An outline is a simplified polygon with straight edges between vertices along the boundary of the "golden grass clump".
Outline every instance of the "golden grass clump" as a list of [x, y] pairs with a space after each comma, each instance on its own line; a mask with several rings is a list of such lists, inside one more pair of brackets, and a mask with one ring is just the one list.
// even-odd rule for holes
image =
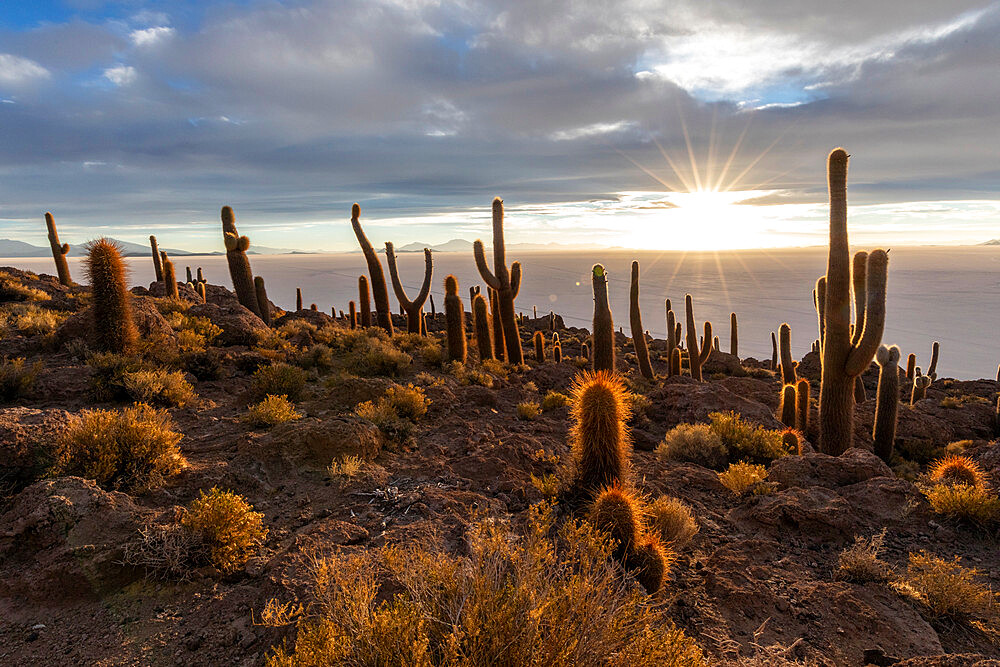
[[570, 440], [582, 488], [592, 492], [617, 482], [624, 482], [629, 473], [630, 437], [626, 424], [630, 415], [630, 407], [627, 398], [628, 393], [620, 376], [612, 371], [588, 371], [577, 376], [571, 388], [572, 403], [570, 413], [573, 424], [570, 431]]
[[983, 527], [988, 526], [1000, 520], [1000, 499], [985, 487], [962, 484], [939, 483], [922, 490], [933, 510], [939, 514]]
[[431, 402], [426, 396], [422, 388], [415, 386], [411, 383], [405, 386], [397, 385], [388, 388], [385, 393], [385, 399], [400, 417], [414, 421], [425, 415]]
[[356, 415], [373, 423], [393, 442], [402, 442], [411, 437], [415, 429], [415, 422], [426, 413], [430, 401], [425, 396], [422, 388], [409, 384], [404, 387], [397, 385], [389, 388], [384, 395], [376, 401], [365, 401], [357, 405], [355, 409]]
[[55, 468], [57, 475], [76, 475], [95, 480], [102, 488], [134, 492], [143, 490], [159, 483], [166, 477], [179, 471], [186, 463], [178, 447], [182, 435], [174, 431], [172, 421], [167, 413], [144, 404], [138, 404], [121, 410], [96, 410], [84, 411], [73, 420], [59, 442]]
[[839, 580], [861, 583], [875, 582], [882, 583], [889, 582], [893, 577], [892, 568], [880, 556], [884, 548], [884, 542], [887, 531], [884, 527], [881, 532], [867, 539], [861, 536], [857, 536], [853, 545], [843, 550], [838, 559], [838, 565], [835, 571], [835, 578]]
[[249, 407], [246, 419], [252, 426], [268, 427], [300, 419], [302, 415], [296, 410], [294, 405], [283, 395], [267, 395], [265, 399]]
[[29, 366], [24, 358], [16, 358], [12, 359], [2, 358], [0, 362], [0, 401], [8, 402], [29, 394], [32, 390], [43, 367], [42, 361], [37, 361]]
[[224, 573], [231, 573], [241, 569], [264, 541], [269, 531], [263, 526], [263, 514], [254, 512], [252, 506], [240, 495], [213, 487], [208, 494], [201, 490], [199, 498], [191, 502], [185, 510], [180, 520], [180, 524], [198, 539], [209, 563]]
[[730, 460], [744, 460], [754, 463], [767, 463], [782, 456], [793, 453], [786, 450], [782, 438], [782, 430], [771, 430], [744, 420], [740, 414], [731, 411], [722, 413], [718, 412], [708, 414], [712, 429], [721, 439], [728, 451]]
[[949, 455], [932, 463], [928, 470], [930, 480], [935, 483], [946, 484], [962, 484], [973, 487], [981, 488], [985, 487], [989, 480], [988, 476], [977, 463], [968, 457], [960, 455]]
[[568, 395], [552, 390], [544, 396], [541, 402], [541, 407], [542, 411], [548, 411], [568, 405], [570, 400]]
[[675, 550], [680, 549], [687, 545], [700, 530], [699, 526], [690, 507], [678, 499], [666, 496], [661, 496], [648, 506], [646, 513], [646, 522], [649, 529], [660, 537], [661, 541], [670, 548]]
[[131, 400], [139, 402], [158, 405], [183, 407], [192, 401], [196, 396], [193, 388], [180, 371], [170, 371], [163, 369], [153, 369], [127, 373], [123, 375], [122, 380], [124, 391]]
[[296, 601], [269, 604], [262, 617], [266, 624], [298, 624], [295, 644], [279, 647], [267, 661], [269, 667], [328, 665], [545, 665], [561, 667], [610, 661], [625, 665], [669, 665], [673, 667], [702, 667], [707, 664], [698, 646], [671, 622], [663, 605], [650, 604], [638, 587], [623, 585], [619, 569], [611, 562], [609, 541], [588, 525], [571, 520], [556, 529], [551, 505], [541, 504], [530, 509], [526, 536], [514, 536], [505, 522], [488, 519], [474, 524], [468, 535], [468, 555], [448, 554], [435, 545], [412, 544], [312, 559], [308, 592]]
[[541, 414], [541, 408], [539, 403], [534, 401], [527, 401], [517, 404], [517, 417], [522, 420], [529, 421], [533, 420]]
[[24, 335], [42, 335], [54, 332], [69, 314], [49, 309], [41, 308], [33, 304], [13, 304], [0, 308], [0, 332], [4, 336], [15, 334]]
[[728, 460], [728, 452], [721, 439], [708, 424], [679, 424], [667, 432], [656, 451], [659, 456], [668, 460], [694, 463], [709, 468], [718, 470], [723, 468]]
[[750, 493], [755, 494], [764, 494], [771, 491], [771, 487], [766, 483], [767, 473], [766, 466], [739, 462], [732, 464], [723, 472], [717, 474], [720, 481], [724, 486], [740, 496]]
[[251, 384], [251, 392], [257, 399], [262, 399], [269, 395], [283, 395], [290, 400], [294, 401], [300, 399], [305, 388], [307, 376], [303, 369], [284, 363], [277, 363], [269, 366], [265, 366], [257, 369], [253, 376]]
[[354, 478], [360, 474], [364, 466], [364, 461], [361, 457], [354, 455], [348, 455], [339, 461], [333, 461], [327, 469], [328, 477], [335, 478]]
[[977, 620], [989, 622], [995, 620], [997, 614], [996, 597], [988, 587], [978, 581], [979, 573], [976, 569], [963, 567], [958, 555], [951, 560], [941, 559], [925, 550], [918, 553], [910, 553], [908, 565], [904, 580], [897, 585], [900, 592], [909, 595], [922, 603], [930, 616], [934, 618], [948, 618], [961, 621]]

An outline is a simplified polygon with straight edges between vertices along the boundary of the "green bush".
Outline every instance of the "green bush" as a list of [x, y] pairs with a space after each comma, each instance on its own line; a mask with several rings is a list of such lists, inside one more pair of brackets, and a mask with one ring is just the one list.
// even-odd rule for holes
[[769, 463], [775, 459], [793, 453], [786, 450], [782, 441], [782, 431], [769, 429], [745, 421], [738, 413], [730, 411], [723, 413], [715, 412], [709, 414], [710, 427], [720, 438], [728, 451], [730, 460], [748, 461], [754, 463]]

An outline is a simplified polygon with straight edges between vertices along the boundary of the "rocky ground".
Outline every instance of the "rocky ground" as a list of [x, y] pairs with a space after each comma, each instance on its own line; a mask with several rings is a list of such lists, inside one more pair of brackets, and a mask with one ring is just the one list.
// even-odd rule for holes
[[[315, 551], [361, 550], [437, 536], [458, 551], [471, 520], [482, 515], [521, 518], [531, 504], [545, 499], [537, 480], [557, 474], [569, 456], [567, 406], [548, 410], [531, 420], [518, 419], [517, 404], [541, 399], [549, 390], [566, 392], [581, 366], [575, 362], [586, 331], [561, 328], [563, 364], [530, 362], [485, 386], [418, 354], [400, 378], [360, 377], [345, 373], [339, 356], [324, 370], [311, 369], [305, 393], [295, 405], [305, 418], [266, 430], [245, 423], [253, 368], [278, 359], [294, 360], [314, 344], [314, 330], [297, 325], [259, 350], [263, 323], [222, 287], [209, 286], [207, 305], [182, 287], [188, 313], [208, 318], [223, 330], [214, 343], [223, 377], [203, 380], [188, 372], [198, 400], [170, 409], [188, 466], [161, 485], [136, 495], [102, 489], [91, 480], [46, 474], [46, 457], [75, 413], [122, 404], [95, 401], [79, 338], [87, 336], [86, 288], [62, 288], [53, 278], [0, 268], [6, 279], [45, 293], [31, 307], [56, 314], [60, 322], [33, 333], [9, 320], [0, 339], [0, 355], [44, 364], [32, 390], [0, 406], [0, 663], [14, 665], [261, 664], [279, 642], [295, 640], [295, 627], [273, 628], [256, 623], [269, 599], [287, 600], [303, 582], [303, 558]], [[732, 410], [768, 428], [783, 428], [774, 418], [780, 384], [762, 363], [715, 352], [701, 384], [685, 376], [642, 381], [631, 359], [629, 342], [619, 334], [619, 367], [649, 403], [631, 422], [637, 484], [646, 494], [677, 496], [692, 507], [701, 531], [681, 552], [662, 594], [674, 621], [699, 643], [713, 665], [741, 656], [767, 664], [811, 660], [813, 664], [1000, 665], [1000, 647], [986, 634], [957, 621], [931, 618], [918, 603], [881, 583], [852, 583], [835, 578], [839, 554], [859, 536], [868, 538], [886, 528], [884, 560], [903, 571], [910, 552], [925, 550], [979, 569], [984, 584], [1000, 589], [996, 531], [957, 524], [934, 513], [918, 486], [924, 465], [956, 440], [995, 479], [1000, 478], [1000, 451], [993, 440], [997, 382], [936, 380], [924, 401], [900, 407], [897, 450], [904, 455], [890, 467], [869, 452], [874, 399], [856, 407], [856, 447], [838, 459], [815, 453], [780, 458], [769, 466], [772, 493], [739, 497], [721, 484], [714, 469], [663, 460], [654, 450], [668, 430], [680, 423], [705, 421], [710, 412]], [[158, 578], [126, 558], [125, 547], [148, 524], [166, 523], [185, 505], [213, 486], [235, 490], [263, 514], [269, 534], [258, 554], [237, 574], [223, 574], [209, 566], [193, 569], [186, 579]], [[353, 412], [358, 402], [378, 399], [393, 382], [421, 384], [431, 404], [409, 437], [396, 441]], [[177, 333], [162, 315], [162, 285], [132, 290], [143, 336], [172, 340]], [[329, 475], [327, 467], [347, 454], [365, 459], [363, 470], [353, 478]], [[278, 316], [276, 328], [301, 319], [321, 327], [335, 324], [326, 314], [304, 311]], [[818, 360], [812, 354], [800, 363], [800, 375], [818, 380]], [[533, 329], [548, 330], [548, 317], [522, 324], [526, 352]], [[652, 344], [655, 371], [665, 376], [662, 340]], [[431, 338], [440, 337], [443, 315], [430, 319]], [[872, 398], [878, 373], [874, 365], [865, 378]], [[7, 309], [26, 307], [8, 292]]]

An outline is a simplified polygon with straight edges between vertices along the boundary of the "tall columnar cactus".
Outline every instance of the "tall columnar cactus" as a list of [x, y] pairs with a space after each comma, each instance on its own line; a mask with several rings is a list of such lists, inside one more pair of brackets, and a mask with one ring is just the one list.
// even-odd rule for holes
[[472, 311], [475, 334], [480, 360], [494, 359], [493, 340], [490, 328], [490, 319], [485, 298], [481, 295], [476, 295], [472, 305]]
[[168, 256], [166, 252], [161, 251], [161, 262], [163, 267], [165, 291], [168, 298], [179, 300], [179, 291], [176, 276], [175, 266]]
[[[851, 304], [851, 263], [848, 244], [846, 191], [848, 154], [839, 148], [831, 152], [828, 161], [828, 175], [830, 198], [830, 241], [827, 271], [824, 315], [825, 327], [820, 395], [820, 448], [826, 454], [839, 455], [851, 447], [853, 434], [854, 390], [855, 379], [869, 367], [880, 343], [884, 327], [888, 257], [884, 249], [873, 250], [865, 259], [864, 297], [855, 301], [862, 306], [858, 313], [852, 338], [850, 318]], [[861, 287], [856, 280], [855, 289]]]
[[689, 360], [689, 366], [692, 378], [698, 381], [702, 381], [702, 367], [708, 360], [712, 351], [712, 324], [706, 320], [704, 327], [703, 343], [699, 346], [699, 340], [695, 325], [692, 296], [688, 293], [685, 298], [686, 320], [687, 328], [686, 337]]
[[670, 300], [666, 299], [666, 315], [667, 337], [667, 348], [666, 352], [668, 357], [679, 343], [679, 342], [675, 334], [675, 324], [676, 326], [675, 316], [670, 306]]
[[197, 281], [200, 282], [205, 282], [203, 272], [201, 267], [197, 267]]
[[422, 312], [423, 306], [429, 294], [433, 270], [432, 254], [430, 249], [424, 247], [425, 269], [424, 280], [418, 293], [412, 301], [408, 299], [404, 288], [399, 278], [393, 244], [387, 241], [385, 247], [390, 276], [394, 292], [407, 317], [407, 325], [408, 333], [419, 333], [422, 320]]
[[605, 487], [617, 483], [625, 484], [628, 480], [631, 444], [626, 426], [629, 415], [629, 406], [626, 400], [626, 390], [620, 376], [612, 371], [586, 372], [577, 377], [572, 387], [571, 419], [573, 423], [569, 434], [580, 490], [588, 494], [595, 494]]
[[906, 376], [907, 380], [911, 380], [915, 377], [916, 363], [916, 355], [912, 353], [907, 356]]
[[721, 352], [721, 349], [720, 340], [719, 336], [714, 336], [713, 339], [713, 351], [717, 351]]
[[809, 426], [809, 417], [811, 386], [808, 379], [800, 378], [795, 387], [795, 428], [804, 435], [807, 434]]
[[207, 302], [206, 283], [204, 282], [199, 282], [196, 289], [203, 303]]
[[371, 313], [371, 303], [367, 276], [361, 275], [358, 280], [359, 299], [357, 304], [358, 310], [358, 324], [362, 327], [366, 328], [372, 326]]
[[535, 361], [542, 364], [546, 359], [545, 350], [545, 345], [544, 336], [541, 331], [536, 331], [533, 336], [533, 340]]
[[926, 398], [926, 390], [931, 385], [932, 381], [929, 376], [918, 376], [914, 378], [911, 396], [910, 404], [913, 405], [917, 402]]
[[490, 301], [490, 309], [494, 342], [494, 353], [497, 359], [502, 361], [506, 359], [506, 347], [500, 311], [499, 298], [496, 290], [489, 287], [487, 288]]
[[431, 317], [434, 317], [436, 314], [436, 309], [434, 299], [432, 294], [429, 295], [429, 300], [431, 312], [430, 313]]
[[821, 349], [825, 338], [825, 327], [826, 287], [827, 283], [826, 276], [822, 276], [817, 280], [816, 287], [813, 292], [814, 296], [814, 305], [817, 311], [820, 347]]
[[561, 343], [558, 336], [558, 333], [554, 333], [552, 349], [553, 351], [553, 359], [555, 363], [559, 364], [562, 360], [562, 354]]
[[932, 381], [936, 380], [937, 375], [936, 370], [939, 354], [939, 350], [940, 346], [938, 341], [934, 341], [932, 347], [932, 356], [930, 366], [928, 367], [927, 376], [932, 379]]
[[771, 367], [771, 371], [778, 371], [778, 361], [779, 357], [777, 340], [776, 335], [772, 330], [771, 335], [772, 348]]
[[60, 284], [67, 286], [72, 285], [68, 263], [66, 258], [70, 248], [69, 244], [60, 244], [54, 218], [51, 213], [45, 212], [45, 218], [49, 240], [55, 263]]
[[653, 379], [654, 376], [650, 361], [647, 343], [642, 325], [639, 301], [639, 261], [633, 261], [631, 267], [630, 296], [630, 327], [636, 356], [640, 372], [644, 378]]
[[186, 272], [186, 282], [189, 283], [193, 284], [194, 283], [194, 279], [191, 270], [189, 266], [185, 266]]
[[583, 342], [581, 345], [581, 357], [585, 360], [589, 361], [590, 357], [590, 351], [589, 346], [587, 342]]
[[234, 213], [231, 207], [225, 205], [221, 210], [221, 217], [228, 264], [232, 281], [239, 303], [255, 314], [260, 315], [250, 262], [246, 254], [250, 244], [249, 239], [245, 236], [240, 236], [236, 230]]
[[450, 361], [458, 361], [464, 363], [467, 357], [467, 344], [465, 330], [464, 309], [458, 293], [458, 282], [454, 275], [448, 275], [445, 280], [445, 310], [447, 330], [448, 357]]
[[879, 375], [876, 400], [875, 419], [873, 429], [874, 453], [888, 464], [893, 452], [897, 422], [900, 383], [899, 374], [900, 349], [895, 346], [887, 347], [882, 345], [876, 353], [876, 361], [879, 367]]
[[[356, 202], [352, 207], [352, 216], [351, 221], [352, 227], [367, 263], [371, 285], [371, 290], [375, 303], [377, 324], [384, 329], [391, 335], [393, 334], [393, 327], [386, 283], [384, 273], [379, 258], [360, 225], [360, 206]], [[362, 310], [362, 323], [364, 327], [364, 303], [360, 303]]]
[[139, 337], [133, 318], [130, 296], [127, 284], [127, 270], [118, 245], [110, 239], [102, 238], [87, 244], [86, 272], [92, 287], [93, 345], [95, 349], [118, 353], [125, 353], [134, 349]]
[[296, 290], [296, 312], [303, 310], [303, 300], [302, 295], [301, 288], [297, 287]]
[[358, 325], [358, 321], [355, 302], [352, 299], [349, 303], [349, 325], [351, 329], [356, 329]]
[[796, 368], [797, 364], [793, 360], [791, 349], [790, 336], [790, 327], [787, 323], [783, 323], [779, 329], [779, 350], [782, 380], [783, 384], [793, 384], [797, 381], [796, 374]]
[[739, 359], [738, 350], [738, 329], [737, 316], [735, 312], [732, 312], [730, 321], [731, 325], [730, 350], [730, 354]]
[[508, 271], [506, 264], [503, 222], [504, 215], [503, 202], [498, 196], [493, 202], [492, 208], [493, 222], [493, 236], [494, 272], [490, 270], [486, 260], [484, 247], [481, 240], [477, 240], [474, 245], [474, 254], [478, 270], [486, 284], [497, 292], [500, 316], [506, 348], [506, 360], [512, 364], [523, 364], [523, 354], [515, 311], [514, 303], [519, 291], [521, 279], [521, 266], [519, 262], [514, 262]]
[[678, 376], [682, 374], [682, 356], [680, 347], [676, 347], [670, 352], [669, 363], [669, 376]]
[[161, 257], [158, 248], [156, 237], [151, 234], [149, 238], [150, 242], [156, 282], [163, 282], [163, 275]]
[[604, 267], [600, 264], [595, 264], [592, 270], [592, 279], [594, 298], [593, 333], [593, 347], [592, 354], [594, 371], [615, 371], [615, 345], [614, 326], [607, 293], [607, 277]]
[[269, 302], [266, 291], [265, 280], [260, 276], [256, 276], [254, 279], [255, 292], [258, 305], [258, 310], [263, 321], [266, 325], [270, 326], [271, 322], [271, 311]]
[[793, 428], [795, 427], [797, 402], [796, 404], [796, 384], [785, 384], [782, 389], [781, 398], [778, 415], [780, 421], [787, 426]]
[[674, 338], [678, 346], [682, 346], [683, 337], [682, 334], [682, 326], [679, 321], [675, 323], [675, 334]]

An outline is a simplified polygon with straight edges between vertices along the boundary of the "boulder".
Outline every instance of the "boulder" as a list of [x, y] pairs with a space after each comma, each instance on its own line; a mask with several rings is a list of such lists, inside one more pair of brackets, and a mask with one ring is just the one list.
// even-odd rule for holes
[[[132, 294], [132, 316], [141, 337], [145, 339], [174, 339], [174, 331], [166, 320], [160, 313], [152, 299], [145, 296]], [[56, 331], [56, 337], [60, 344], [64, 344], [74, 339], [93, 340], [93, 312], [90, 306], [73, 315], [62, 323]]]
[[233, 299], [219, 302], [196, 303], [187, 310], [187, 314], [207, 318], [222, 329], [222, 333], [215, 339], [214, 344], [222, 346], [240, 345], [249, 347], [256, 344], [259, 334], [267, 330], [267, 326], [260, 318]]
[[831, 456], [819, 453], [808, 454], [800, 456], [788, 456], [777, 459], [772, 463], [768, 472], [768, 479], [779, 484], [780, 488], [817, 486], [831, 489], [851, 485], [876, 477], [894, 477], [890, 468], [880, 459], [872, 453], [862, 449], [852, 448], [840, 456]]
[[383, 438], [378, 428], [366, 420], [351, 416], [322, 418], [308, 418], [275, 426], [260, 442], [265, 451], [275, 453], [292, 462], [325, 468], [333, 461], [349, 456], [356, 456], [368, 460], [375, 458], [382, 450]]

